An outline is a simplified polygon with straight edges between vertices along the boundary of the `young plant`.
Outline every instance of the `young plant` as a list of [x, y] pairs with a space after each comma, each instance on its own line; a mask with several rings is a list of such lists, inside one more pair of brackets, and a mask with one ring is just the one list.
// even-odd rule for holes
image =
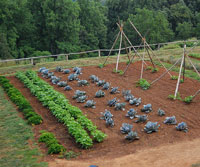
[[178, 76], [173, 76], [175, 75], [171, 76], [171, 80], [177, 80], [178, 78]]
[[117, 73], [117, 70], [115, 69], [114, 68], [112, 72], [114, 73]]
[[98, 65], [99, 68], [102, 68], [106, 65], [101, 64]]
[[159, 71], [159, 69], [157, 68], [152, 68], [152, 71], [150, 72], [155, 73]]
[[174, 95], [170, 95], [169, 94], [168, 99], [174, 100], [178, 99], [176, 100], [182, 100], [179, 92], [178, 91], [176, 99]]
[[148, 65], [145, 69], [145, 71], [152, 70], [153, 70], [153, 67], [149, 66]]
[[117, 72], [121, 75], [125, 74], [124, 73], [124, 71], [120, 70]]
[[137, 85], [135, 86], [140, 87], [144, 90], [146, 90], [150, 88], [150, 84], [147, 80], [143, 79], [140, 79], [137, 83]]
[[116, 69], [113, 69], [113, 73], [120, 73], [118, 74], [123, 75], [124, 74], [123, 70], [120, 70], [116, 71]]
[[66, 150], [63, 146], [59, 144], [57, 139], [55, 138], [54, 134], [46, 131], [41, 131], [42, 134], [41, 134], [39, 138], [39, 142], [44, 142], [48, 148], [48, 154], [56, 154], [66, 151]]
[[184, 80], [182, 79], [180, 79], [180, 83], [184, 83]]
[[183, 101], [187, 104], [190, 104], [192, 102], [193, 98], [193, 96], [187, 96], [189, 97], [185, 97]]
[[131, 61], [129, 59], [126, 63], [127, 65], [131, 63]]

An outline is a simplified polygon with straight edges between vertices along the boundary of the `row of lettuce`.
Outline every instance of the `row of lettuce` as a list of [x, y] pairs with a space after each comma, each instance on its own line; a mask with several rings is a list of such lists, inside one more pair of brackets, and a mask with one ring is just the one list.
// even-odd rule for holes
[[33, 125], [37, 125], [41, 123], [42, 123], [43, 120], [41, 116], [34, 112], [34, 110], [31, 106], [29, 102], [27, 100], [21, 93], [19, 90], [14, 87], [6, 77], [2, 76], [0, 76], [0, 84], [3, 88], [4, 90], [7, 94], [9, 98], [10, 98], [12, 102], [16, 104], [20, 112], [21, 111], [23, 114], [25, 119], [27, 119], [29, 124]]
[[56, 138], [53, 133], [49, 132], [43, 130], [42, 132], [41, 130], [41, 134], [39, 138], [39, 142], [41, 142], [45, 143], [45, 144], [48, 148], [48, 154], [53, 154], [64, 153], [66, 150], [63, 145], [59, 144], [58, 140]]
[[39, 78], [36, 72], [32, 71], [29, 71], [25, 72], [19, 72], [15, 75], [20, 81], [24, 83], [26, 87], [30, 89], [31, 93], [38, 98], [41, 103], [50, 110], [53, 115], [57, 118], [59, 122], [63, 123], [67, 128], [69, 133], [73, 136], [77, 143], [83, 148], [90, 148], [93, 144], [93, 142], [101, 142], [107, 137], [104, 133], [97, 129], [97, 128], [93, 123], [93, 122], [86, 117], [79, 108], [76, 107], [71, 105], [64, 95], [54, 90], [52, 86], [51, 86], [46, 82]]

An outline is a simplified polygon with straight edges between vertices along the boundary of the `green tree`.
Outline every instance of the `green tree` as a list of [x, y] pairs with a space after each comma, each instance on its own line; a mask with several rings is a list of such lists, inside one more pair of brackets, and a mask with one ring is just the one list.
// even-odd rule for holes
[[32, 52], [34, 49], [32, 45], [32, 44], [34, 40], [34, 28], [32, 22], [32, 16], [26, 5], [27, 5], [27, 1], [25, 0], [16, 0], [12, 1], [1, 1], [0, 4], [0, 27], [2, 34], [3, 32], [7, 41], [10, 52], [12, 56], [16, 58], [25, 57], [29, 54], [24, 51], [24, 47], [29, 53], [30, 49]]
[[100, 48], [105, 48], [106, 46], [107, 29], [106, 24], [107, 19], [106, 18], [105, 14], [106, 10], [105, 7], [102, 6], [100, 2], [92, 0], [78, 0], [79, 5], [81, 10], [80, 11], [80, 15], [79, 17], [81, 24], [80, 38], [81, 46], [82, 50], [88, 50]]
[[183, 1], [180, 1], [180, 2], [170, 6], [169, 10], [168, 11], [168, 19], [171, 24], [172, 24], [172, 28], [175, 33], [176, 29], [176, 28], [179, 23], [187, 22], [191, 22], [191, 20], [193, 16], [192, 12], [191, 11], [185, 4]]
[[107, 0], [106, 3], [107, 8], [108, 12], [107, 16], [108, 20], [108, 25], [107, 23], [108, 31], [108, 38], [107, 40], [110, 47], [114, 41], [114, 39], [116, 35], [119, 30], [116, 23], [118, 23], [120, 19], [121, 20], [126, 21], [128, 18], [130, 14], [134, 13], [134, 4], [133, 6], [134, 0]]
[[7, 40], [5, 36], [5, 34], [1, 33], [0, 34], [0, 59], [8, 59], [12, 58], [11, 54], [10, 53], [10, 49], [8, 45]]
[[42, 1], [38, 0], [29, 0], [30, 9], [33, 15], [33, 16], [37, 30], [37, 37], [38, 41], [42, 41], [37, 44], [37, 50], [45, 50], [49, 51], [54, 54], [60, 53], [63, 52], [73, 52], [79, 50], [79, 40], [80, 24], [79, 15], [80, 9], [78, 3], [70, 0], [46, 0]]
[[185, 4], [191, 9], [192, 13], [199, 12], [200, 10], [200, 0], [184, 0]]
[[193, 29], [193, 25], [191, 23], [187, 22], [182, 22], [184, 23], [179, 23], [176, 29], [177, 37], [179, 39], [185, 40], [193, 36], [193, 31], [194, 33]]
[[170, 30], [170, 25], [167, 19], [163, 13], [161, 12], [152, 11], [147, 9], [137, 9], [136, 12], [138, 14], [134, 15], [130, 15], [128, 20], [125, 25], [125, 32], [126, 32], [128, 37], [130, 38], [133, 43], [134, 44], [138, 44], [141, 42], [141, 38], [139, 36], [132, 27], [129, 22], [129, 20], [133, 22], [137, 29], [144, 35], [145, 35], [147, 31], [148, 33], [146, 37], [147, 42], [151, 43], [155, 43], [164, 42], [172, 40], [174, 35], [171, 29]]
[[62, 52], [70, 52], [77, 51], [79, 48], [79, 40], [80, 22], [78, 18], [79, 16], [80, 9], [77, 3], [78, 2], [73, 2], [70, 0], [46, 0], [43, 7], [44, 9], [44, 14], [46, 22], [47, 37], [46, 38], [49, 42], [49, 48], [48, 50], [52, 52], [50, 53], [56, 54]]

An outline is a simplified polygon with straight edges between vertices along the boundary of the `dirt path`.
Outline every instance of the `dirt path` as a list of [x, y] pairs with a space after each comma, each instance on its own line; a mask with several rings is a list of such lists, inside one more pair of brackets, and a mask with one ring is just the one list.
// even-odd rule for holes
[[200, 163], [200, 139], [196, 139], [196, 140], [178, 143], [178, 144], [168, 145], [142, 150], [139, 151], [134, 154], [129, 155], [114, 159], [106, 160], [102, 160], [101, 158], [97, 159], [93, 159], [89, 161], [70, 161], [58, 159], [52, 162], [49, 162], [49, 167], [89, 167], [89, 165], [98, 165], [98, 167], [162, 167], [188, 167], [192, 166], [192, 164]]

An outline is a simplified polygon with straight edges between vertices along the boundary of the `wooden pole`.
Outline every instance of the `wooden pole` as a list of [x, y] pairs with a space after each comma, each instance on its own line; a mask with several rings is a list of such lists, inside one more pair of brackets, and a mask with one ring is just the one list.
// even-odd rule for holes
[[[142, 61], [142, 58], [135, 48], [132, 44], [128, 38], [125, 34], [126, 33], [122, 32], [125, 37], [135, 52], [137, 56], [138, 55], [139, 56]], [[145, 65], [147, 65], [145, 61], [144, 60]]]
[[174, 97], [175, 100], [177, 97], [177, 95], [180, 83], [181, 76], [182, 70], [184, 59], [184, 54], [182, 57], [182, 60], [179, 73], [178, 79], [175, 92]]
[[[156, 68], [152, 58], [149, 52], [148, 48], [146, 48], [148, 55], [150, 59], [151, 63], [152, 64], [154, 69]], [[145, 43], [146, 45], [146, 42]]]
[[193, 95], [193, 100], [199, 93], [200, 95], [200, 90], [199, 90]]
[[[125, 74], [128, 69], [130, 65], [133, 61], [136, 55], [137, 55], [136, 51], [135, 54], [132, 56], [130, 61], [124, 71], [124, 74], [122, 75], [126, 75]], [[139, 48], [138, 46], [138, 50], [141, 46], [143, 42], [141, 42]], [[131, 46], [129, 49], [131, 50]], [[145, 60], [144, 63], [146, 63]]]
[[123, 39], [123, 35], [122, 37], [123, 41], [125, 46], [125, 48], [129, 62], [130, 62], [129, 52], [128, 51], [126, 42], [124, 38]]
[[[137, 51], [128, 38], [124, 32], [123, 30], [122, 33], [131, 46], [133, 48], [135, 52], [140, 58], [142, 61], [142, 58], [138, 53]], [[117, 24], [120, 29], [120, 26], [117, 22]], [[145, 65], [148, 65], [146, 63], [145, 61]]]
[[144, 49], [142, 63], [141, 74], [140, 79], [144, 78], [143, 77], [144, 65], [145, 51], [145, 40], [144, 42]]
[[111, 48], [107, 57], [104, 63], [103, 62], [103, 67], [105, 65], [108, 59], [109, 58], [112, 51], [114, 47], [115, 46], [120, 34], [120, 31], [119, 31], [117, 36], [113, 44], [112, 48]]
[[189, 56], [186, 54], [186, 56], [191, 64], [198, 75], [200, 78], [200, 74], [192, 62]]
[[[163, 63], [156, 57], [152, 49], [146, 41], [145, 42], [147, 46], [150, 50], [154, 56], [165, 69], [167, 72], [167, 69]], [[132, 26], [142, 39], [143, 39], [143, 36], [141, 34], [134, 25], [131, 21], [129, 21]], [[170, 78], [172, 76], [169, 72], [168, 70], [168, 74], [170, 75]]]
[[169, 71], [183, 58], [181, 58], [177, 60], [177, 62], [166, 71], [165, 70], [165, 74], [164, 72], [161, 76], [150, 83], [152, 85], [153, 84], [165, 76], [168, 72]]
[[185, 70], [186, 66], [185, 68], [186, 62], [185, 63], [186, 53], [186, 44], [184, 44], [184, 61], [183, 68], [184, 66], [183, 73], [183, 81], [185, 81]]
[[122, 33], [123, 31], [121, 26], [120, 32], [121, 30], [120, 41], [119, 52], [118, 53], [116, 67], [116, 72], [118, 72], [118, 68], [119, 60], [121, 52], [122, 40]]

